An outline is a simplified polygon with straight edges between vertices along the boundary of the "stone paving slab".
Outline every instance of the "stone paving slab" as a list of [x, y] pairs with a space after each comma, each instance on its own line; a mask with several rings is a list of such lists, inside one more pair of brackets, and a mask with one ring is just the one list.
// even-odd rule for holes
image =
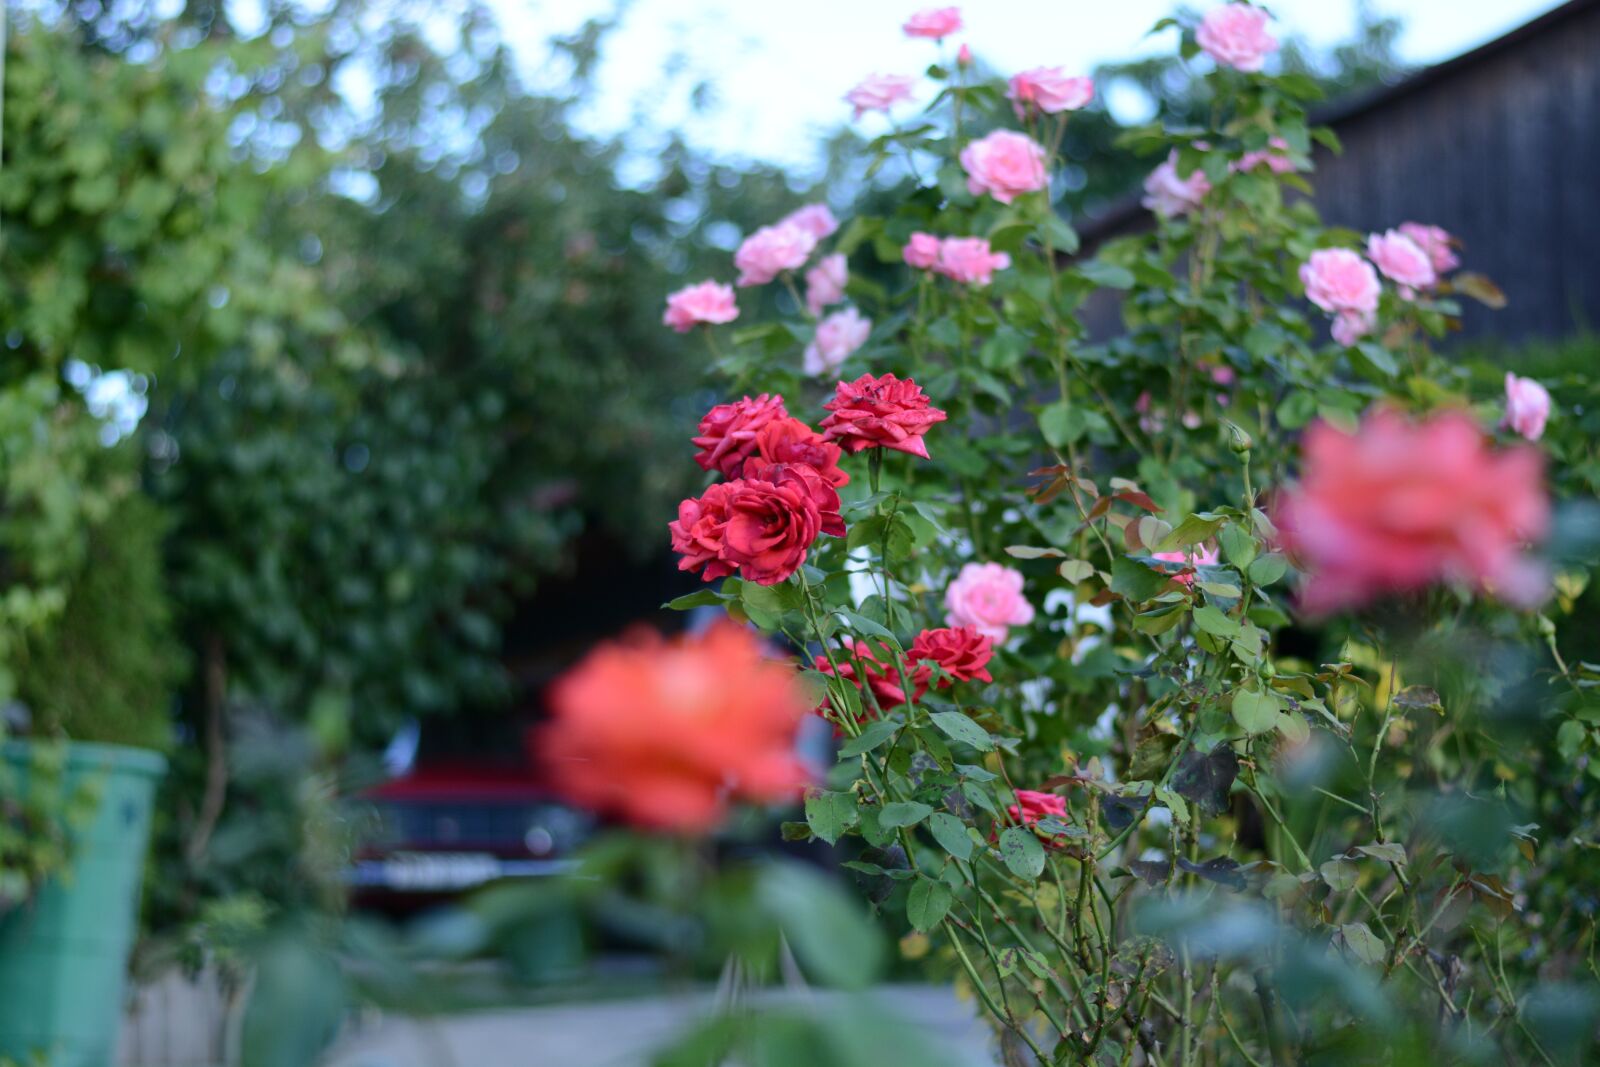
[[[651, 1052], [704, 1017], [714, 1005], [714, 995], [710, 992], [479, 1013], [426, 1022], [407, 1019], [379, 1019], [344, 1039], [325, 1063], [325, 1067], [647, 1067]], [[895, 1013], [934, 1039], [964, 1067], [994, 1067], [987, 1029], [948, 988], [927, 986], [889, 986], [873, 991]], [[755, 997], [812, 997], [826, 1010], [827, 999], [845, 994], [776, 992]]]

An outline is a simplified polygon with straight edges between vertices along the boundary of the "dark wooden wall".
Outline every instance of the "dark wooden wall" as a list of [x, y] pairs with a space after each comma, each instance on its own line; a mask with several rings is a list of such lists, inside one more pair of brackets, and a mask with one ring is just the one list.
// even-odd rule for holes
[[[1420, 72], [1401, 84], [1313, 117], [1334, 129], [1343, 143], [1343, 155], [1319, 151], [1312, 180], [1324, 222], [1366, 233], [1413, 221], [1439, 224], [1463, 239], [1462, 267], [1489, 276], [1504, 289], [1510, 304], [1497, 312], [1465, 300], [1462, 338], [1519, 341], [1600, 329], [1600, 0], [1574, 0], [1470, 53]], [[1149, 228], [1151, 216], [1131, 200], [1083, 227], [1083, 257], [1105, 240]], [[1114, 294], [1099, 293], [1084, 311], [1091, 336], [1102, 338], [1120, 331], [1120, 311]]]
[[1463, 334], [1516, 340], [1567, 335], [1585, 328], [1600, 328], [1600, 3], [1578, 0], [1469, 55], [1430, 70], [1366, 102], [1326, 117], [1344, 143], [1344, 155], [1317, 157], [1316, 200], [1326, 222], [1369, 232], [1410, 220], [1437, 223], [1464, 239], [1463, 268], [1487, 274], [1506, 291], [1510, 306], [1493, 312], [1467, 300]]

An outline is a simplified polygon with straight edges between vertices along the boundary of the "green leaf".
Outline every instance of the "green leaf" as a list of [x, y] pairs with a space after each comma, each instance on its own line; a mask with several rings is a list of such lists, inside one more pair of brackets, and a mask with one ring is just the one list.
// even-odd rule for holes
[[1379, 344], [1372, 342], [1364, 342], [1349, 350], [1356, 368], [1371, 376], [1386, 378], [1393, 378], [1398, 374], [1399, 368], [1391, 354]]
[[1304, 716], [1291, 711], [1287, 711], [1279, 717], [1277, 728], [1289, 742], [1296, 745], [1302, 744], [1310, 738], [1310, 728]]
[[1270, 586], [1283, 577], [1287, 570], [1287, 561], [1281, 554], [1269, 553], [1258, 558], [1248, 566], [1248, 575], [1251, 582], [1258, 587]]
[[1062, 557], [1064, 553], [1059, 549], [1048, 547], [1040, 547], [1021, 545], [1012, 545], [1005, 548], [1006, 553], [1014, 558], [1023, 559], [1056, 558]]
[[857, 823], [857, 807], [854, 794], [813, 789], [806, 793], [804, 805], [806, 823], [817, 837], [831, 845], [835, 843], [844, 832]]
[[1367, 964], [1376, 964], [1384, 960], [1386, 952], [1384, 942], [1363, 922], [1343, 924], [1338, 930], [1345, 944], [1356, 958]]
[[879, 638], [888, 642], [897, 650], [902, 649], [899, 641], [892, 632], [882, 625], [855, 612], [840, 607], [836, 612], [844, 618], [849, 627], [859, 635]]
[[872, 722], [866, 726], [858, 737], [848, 740], [840, 747], [839, 754], [841, 758], [852, 758], [873, 750], [889, 740], [898, 730], [901, 724], [894, 720], [885, 719]]
[[1157, 547], [1159, 551], [1170, 551], [1202, 542], [1212, 536], [1224, 522], [1223, 517], [1198, 514], [1192, 514], [1187, 517], [1163, 539]]
[[1043, 871], [1046, 860], [1044, 848], [1032, 830], [1022, 827], [1010, 827], [999, 835], [998, 846], [1006, 867], [1019, 877], [1029, 881], [1035, 881]]
[[1378, 860], [1394, 864], [1405, 864], [1407, 859], [1405, 850], [1403, 845], [1397, 842], [1385, 842], [1356, 846], [1354, 851]]
[[1257, 555], [1257, 542], [1248, 532], [1233, 524], [1228, 524], [1220, 533], [1218, 539], [1226, 559], [1237, 568], [1243, 569], [1248, 567]]
[[1040, 411], [1038, 418], [1041, 432], [1048, 444], [1055, 448], [1063, 448], [1079, 440], [1088, 431], [1089, 423], [1086, 411], [1065, 401], [1057, 401]]
[[948, 853], [958, 859], [965, 861], [970, 860], [974, 846], [971, 836], [968, 834], [966, 824], [954, 816], [943, 812], [937, 812], [928, 817], [927, 824], [928, 828], [937, 843]]
[[683, 611], [704, 606], [718, 606], [722, 604], [725, 598], [717, 591], [710, 589], [703, 589], [698, 591], [678, 597], [662, 605], [665, 610]]
[[879, 824], [886, 828], [895, 829], [913, 826], [932, 813], [932, 808], [927, 804], [911, 801], [898, 801], [884, 804], [879, 814]]
[[1319, 869], [1322, 878], [1334, 891], [1341, 892], [1349, 890], [1357, 884], [1359, 877], [1359, 870], [1355, 865], [1339, 858], [1335, 858], [1322, 864]]
[[907, 916], [915, 930], [926, 932], [939, 925], [948, 911], [952, 900], [952, 891], [945, 883], [926, 878], [919, 878], [911, 886], [907, 900]]
[[1062, 578], [1069, 582], [1076, 583], [1085, 581], [1095, 573], [1095, 567], [1087, 561], [1076, 559], [1070, 559], [1062, 562], [1058, 567], [1058, 572]]
[[994, 747], [993, 741], [985, 730], [967, 716], [959, 712], [932, 712], [929, 718], [938, 729], [955, 741], [967, 744], [980, 751], [991, 751]]
[[1281, 699], [1269, 690], [1255, 691], [1240, 689], [1235, 692], [1231, 706], [1233, 718], [1246, 732], [1253, 735], [1276, 729], [1282, 709]]
[[767, 914], [777, 921], [807, 972], [827, 984], [848, 988], [863, 988], [877, 978], [884, 956], [881, 934], [859, 905], [836, 880], [795, 862], [772, 863], [762, 870], [757, 885], [757, 896]]
[[1238, 636], [1242, 631], [1240, 623], [1226, 615], [1216, 607], [1208, 605], [1193, 610], [1193, 620], [1197, 628], [1207, 633], [1227, 638]]
[[1170, 582], [1169, 577], [1132, 558], [1120, 556], [1112, 560], [1112, 590], [1130, 601], [1137, 603], [1153, 598], [1165, 590]]
[[1133, 273], [1127, 268], [1095, 259], [1079, 265], [1077, 269], [1084, 278], [1102, 287], [1117, 289], [1128, 289], [1134, 287], [1135, 281]]

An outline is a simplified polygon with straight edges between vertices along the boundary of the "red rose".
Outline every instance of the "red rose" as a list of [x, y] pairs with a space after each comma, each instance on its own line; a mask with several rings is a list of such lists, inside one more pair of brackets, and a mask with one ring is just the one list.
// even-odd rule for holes
[[[842, 452], [840, 446], [828, 441], [800, 420], [792, 417], [773, 419], [762, 426], [756, 437], [757, 455], [767, 463], [804, 463], [814, 468], [836, 488], [848, 485], [850, 476], [838, 466]], [[753, 456], [746, 466], [755, 461]]]
[[1064, 835], [1038, 831], [1036, 825], [1042, 818], [1053, 817], [1064, 824], [1069, 820], [1065, 798], [1055, 794], [1019, 789], [1015, 792], [1019, 804], [1008, 806], [1007, 810], [1011, 817], [1021, 825], [1034, 829], [1047, 848], [1063, 848], [1068, 842]]
[[816, 468], [804, 463], [766, 463], [757, 456], [745, 461], [745, 480], [764, 481], [779, 485], [792, 484], [803, 489], [815, 505], [819, 513], [821, 532], [832, 536], [841, 537], [846, 536], [846, 528], [840, 512], [841, 502], [837, 491]]
[[[906, 696], [900, 675], [887, 648], [883, 648], [884, 658], [880, 661], [868, 641], [857, 641], [845, 636], [847, 654], [835, 653], [839, 668], [838, 676], [852, 683], [859, 689], [863, 686], [863, 676], [880, 710], [886, 711], [906, 703]], [[833, 674], [833, 666], [825, 654], [817, 657], [814, 665], [817, 670], [826, 674]], [[927, 687], [914, 675], [910, 678], [914, 687], [913, 699], [921, 699]], [[872, 715], [872, 706], [864, 701], [864, 718]], [[857, 670], [857, 659], [860, 663], [860, 671]]]
[[699, 499], [691, 498], [680, 502], [677, 520], [669, 523], [673, 550], [683, 555], [679, 563], [679, 570], [692, 571], [703, 569], [702, 580], [709, 581], [732, 574], [736, 567], [722, 557], [724, 531], [729, 515], [729, 503], [734, 482], [711, 485]]
[[728, 478], [738, 478], [747, 457], [757, 451], [756, 436], [765, 425], [773, 420], [788, 417], [782, 397], [762, 394], [753, 400], [747, 396], [736, 402], [715, 406], [699, 422], [699, 435], [691, 441], [701, 451], [694, 457], [697, 464], [707, 471], [715, 469]]
[[762, 585], [774, 585], [785, 580], [805, 562], [808, 550], [820, 532], [821, 516], [804, 480], [796, 478], [780, 484], [764, 481], [737, 480], [729, 483], [728, 518], [722, 529], [721, 558], [738, 566], [741, 578]]
[[912, 380], [900, 380], [890, 373], [876, 379], [869, 374], [850, 383], [838, 382], [835, 398], [823, 407], [832, 413], [821, 423], [824, 436], [839, 443], [845, 451], [853, 454], [870, 447], [890, 448], [928, 459], [928, 454], [922, 436], [932, 424], [946, 420], [945, 411], [930, 407], [930, 400]]
[[[989, 637], [981, 635], [972, 625], [925, 630], [916, 637], [908, 653], [908, 658], [919, 665], [917, 669], [925, 678], [931, 674], [924, 663], [937, 663], [955, 681], [977, 680], [987, 682], [993, 681], [987, 665], [992, 656], [994, 641]], [[947, 680], [940, 683], [939, 688], [947, 687], [951, 682]]]

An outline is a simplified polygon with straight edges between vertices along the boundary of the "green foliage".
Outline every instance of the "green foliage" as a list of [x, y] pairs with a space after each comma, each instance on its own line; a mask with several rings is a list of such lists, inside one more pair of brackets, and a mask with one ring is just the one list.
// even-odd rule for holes
[[48, 734], [58, 732], [79, 741], [95, 741], [162, 749], [170, 742], [172, 696], [186, 665], [173, 630], [160, 553], [167, 526], [162, 512], [148, 498], [132, 492], [116, 502], [108, 515], [87, 532], [87, 550], [79, 573], [71, 576], [63, 612], [29, 638], [19, 677], [18, 696], [33, 712], [35, 729]]

